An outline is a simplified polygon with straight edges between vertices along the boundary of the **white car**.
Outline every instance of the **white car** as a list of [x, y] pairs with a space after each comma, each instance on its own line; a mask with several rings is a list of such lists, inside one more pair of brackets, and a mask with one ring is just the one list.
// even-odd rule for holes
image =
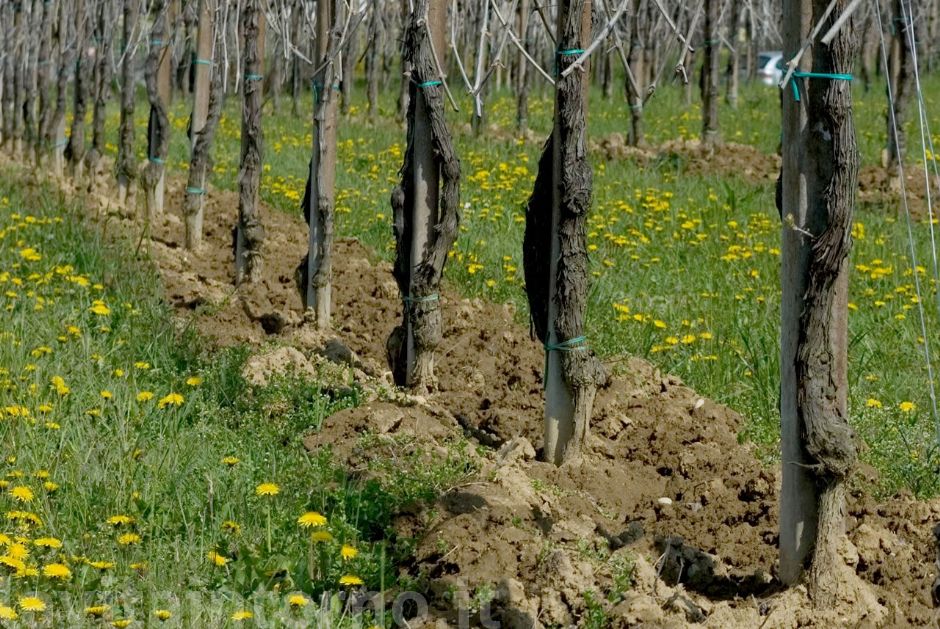
[[760, 52], [758, 56], [758, 64], [757, 75], [761, 82], [770, 86], [777, 86], [782, 79], [784, 64], [781, 51], [770, 51], [768, 52]]

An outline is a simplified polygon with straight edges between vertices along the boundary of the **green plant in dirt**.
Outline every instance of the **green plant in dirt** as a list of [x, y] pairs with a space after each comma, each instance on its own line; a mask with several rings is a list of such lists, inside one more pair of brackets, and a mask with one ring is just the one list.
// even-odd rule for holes
[[583, 598], [585, 609], [580, 621], [581, 625], [588, 629], [606, 629], [611, 622], [603, 602], [592, 589], [584, 592]]
[[607, 600], [614, 605], [624, 599], [625, 594], [633, 588], [635, 571], [635, 557], [631, 554], [621, 553], [611, 558], [609, 565], [611, 571], [613, 583], [607, 595]]

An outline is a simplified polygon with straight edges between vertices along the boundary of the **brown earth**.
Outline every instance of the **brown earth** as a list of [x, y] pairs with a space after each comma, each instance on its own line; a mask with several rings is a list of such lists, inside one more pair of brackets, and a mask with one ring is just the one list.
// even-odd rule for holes
[[[472, 481], [447, 492], [433, 505], [402, 513], [393, 524], [399, 535], [416, 538], [415, 559], [400, 570], [426, 582], [438, 624], [457, 623], [453, 592], [493, 596], [495, 615], [508, 627], [570, 626], [587, 623], [589, 590], [614, 626], [796, 627], [801, 626], [935, 626], [929, 591], [936, 573], [930, 528], [940, 517], [940, 501], [918, 502], [903, 496], [877, 503], [861, 489], [850, 491], [844, 597], [835, 607], [814, 610], [802, 587], [784, 590], [775, 577], [779, 469], [764, 467], [736, 437], [743, 420], [737, 413], [699, 396], [676, 379], [635, 358], [616, 363], [611, 386], [599, 393], [587, 451], [581, 463], [559, 468], [536, 460], [541, 439], [541, 376], [543, 352], [505, 306], [465, 299], [446, 289], [441, 297], [447, 330], [436, 363], [441, 390], [423, 399], [392, 392], [384, 355], [384, 341], [399, 317], [401, 303], [387, 263], [379, 263], [354, 239], [337, 243], [332, 334], [319, 333], [306, 326], [292, 277], [305, 246], [305, 227], [299, 219], [264, 209], [268, 237], [262, 283], [232, 290], [231, 230], [238, 205], [235, 194], [212, 190], [208, 199], [205, 249], [196, 254], [182, 251], [181, 181], [172, 181], [167, 196], [168, 213], [154, 227], [149, 249], [161, 271], [168, 301], [183, 321], [221, 345], [243, 343], [261, 346], [249, 377], [260, 378], [285, 363], [313, 374], [311, 364], [336, 363], [373, 394], [365, 405], [333, 415], [304, 442], [311, 451], [327, 445], [354, 471], [366, 469], [371, 451], [396, 437], [406, 437], [434, 457], [453, 439], [468, 438], [481, 446], [470, 453], [481, 470]], [[99, 214], [117, 215], [132, 234], [141, 229], [133, 216], [115, 211], [106, 186], [88, 197]], [[606, 599], [627, 566], [632, 565], [632, 585], [610, 603]], [[873, 480], [857, 475], [858, 488]], [[369, 432], [379, 439], [361, 440]]]

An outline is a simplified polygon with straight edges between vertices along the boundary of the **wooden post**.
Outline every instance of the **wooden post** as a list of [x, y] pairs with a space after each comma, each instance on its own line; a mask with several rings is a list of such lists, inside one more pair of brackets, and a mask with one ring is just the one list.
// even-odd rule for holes
[[51, 154], [53, 139], [52, 123], [54, 110], [53, 105], [52, 89], [53, 71], [55, 67], [53, 49], [52, 26], [58, 10], [58, 0], [50, 0], [43, 4], [40, 31], [40, 43], [37, 62], [37, 80], [39, 115], [37, 138], [34, 153], [34, 161], [37, 166], [43, 166], [46, 157]]
[[259, 0], [245, 0], [240, 18], [240, 26], [242, 41], [242, 89], [243, 95], [241, 141], [241, 162], [239, 174], [239, 217], [235, 237], [235, 259], [236, 263], [235, 284], [239, 286], [243, 281], [256, 282], [261, 278], [261, 247], [265, 235], [260, 214], [259, 199], [263, 154], [262, 112], [265, 23]]
[[[198, 13], [198, 22], [195, 57], [194, 61], [195, 81], [191, 122], [191, 157], [190, 164], [191, 172], [196, 162], [196, 150], [199, 134], [203, 132], [208, 116], [210, 92], [214, 58], [214, 20], [215, 12], [209, 0], [199, 0], [197, 9]], [[207, 175], [204, 166], [187, 188], [185, 219], [185, 247], [190, 250], [199, 250], [202, 240], [204, 209], [204, 202], [207, 186]]]
[[455, 152], [444, 114], [443, 89], [438, 68], [444, 60], [434, 58], [434, 51], [441, 55], [444, 48], [446, 5], [435, 1], [417, 0], [406, 30], [403, 51], [405, 78], [409, 83], [408, 142], [401, 174], [401, 183], [393, 192], [391, 202], [394, 215], [393, 226], [397, 244], [394, 274], [403, 298], [403, 320], [387, 341], [388, 360], [397, 384], [425, 393], [435, 387], [434, 352], [442, 336], [442, 323], [439, 290], [444, 265], [457, 234], [460, 164]]
[[[847, 351], [848, 255], [858, 169], [858, 156], [852, 112], [851, 85], [837, 76], [850, 72], [857, 40], [850, 27], [845, 27], [828, 47], [817, 40], [812, 46], [812, 60], [804, 54], [803, 67], [823, 76], [807, 79], [794, 78], [783, 93], [783, 165], [780, 194], [782, 220], [781, 431], [783, 472], [780, 515], [780, 579], [789, 585], [801, 580], [808, 565], [810, 593], [818, 607], [834, 603], [837, 570], [846, 570], [837, 548], [844, 531], [845, 505], [843, 483], [858, 456], [854, 436], [847, 420]], [[829, 0], [787, 0], [784, 6], [784, 55], [791, 59], [826, 8]], [[838, 16], [848, 0], [837, 3], [833, 16]]]
[[64, 172], [66, 139], [65, 129], [66, 125], [66, 104], [70, 72], [75, 56], [70, 53], [70, 40], [69, 33], [74, 24], [69, 11], [74, 9], [67, 0], [61, 0], [59, 7], [57, 35], [58, 53], [58, 63], [56, 87], [56, 101], [52, 124], [52, 130], [54, 141], [52, 149], [53, 153], [53, 169], [55, 177], [61, 178]]
[[[162, 104], [162, 108], [166, 117], [172, 102], [172, 45], [179, 0], [166, 0], [168, 4], [166, 37], [157, 72], [157, 84], [159, 98]], [[154, 205], [152, 209], [154, 215], [162, 215], [165, 204], [165, 180], [166, 170], [165, 161], [168, 151], [164, 150], [160, 156], [164, 163], [155, 165], [160, 166], [159, 175], [153, 197]], [[169, 128], [168, 119], [163, 131], [167, 136], [164, 141], [168, 146]]]
[[313, 144], [309, 176], [303, 202], [303, 210], [308, 223], [308, 253], [301, 265], [301, 292], [305, 308], [312, 313], [319, 329], [329, 328], [331, 313], [331, 288], [335, 185], [337, 124], [338, 114], [336, 81], [339, 74], [335, 65], [343, 57], [335, 53], [342, 37], [343, 3], [336, 0], [318, 0], [317, 35], [315, 45], [315, 66], [320, 69], [313, 81], [314, 104], [313, 125]]
[[534, 331], [545, 346], [545, 429], [543, 459], [558, 465], [579, 459], [586, 438], [597, 386], [606, 382], [607, 376], [602, 366], [590, 350], [583, 334], [589, 277], [585, 222], [592, 196], [592, 173], [587, 154], [586, 112], [589, 70], [561, 75], [591, 39], [591, 0], [563, 0], [558, 10], [554, 126], [551, 138], [541, 156], [534, 190], [528, 202], [523, 247], [526, 287]]
[[720, 66], [720, 53], [721, 47], [718, 28], [719, 10], [719, 0], [705, 0], [705, 21], [704, 62], [702, 68], [702, 98], [703, 120], [702, 140], [704, 147], [713, 148], [719, 141], [718, 103], [720, 96], [719, 80]]
[[75, 24], [75, 76], [73, 90], [73, 116], [68, 141], [65, 146], [64, 157], [72, 170], [72, 177], [77, 181], [81, 180], [83, 174], [85, 147], [85, 117], [87, 109], [87, 101], [88, 85], [90, 77], [89, 58], [87, 47], [88, 32], [91, 20], [88, 14], [88, 6], [85, 0], [75, 0], [73, 17]]
[[122, 39], [121, 94], [120, 117], [116, 176], [118, 187], [118, 200], [121, 205], [127, 204], [127, 197], [132, 183], [137, 176], [137, 161], [134, 151], [134, 116], [136, 100], [136, 90], [133, 43], [137, 27], [140, 10], [140, 0], [123, 0], [122, 23]]

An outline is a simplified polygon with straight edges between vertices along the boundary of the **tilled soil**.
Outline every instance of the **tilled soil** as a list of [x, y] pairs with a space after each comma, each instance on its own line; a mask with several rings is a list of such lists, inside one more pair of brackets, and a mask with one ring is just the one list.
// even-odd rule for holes
[[[453, 438], [468, 438], [480, 446], [472, 454], [481, 470], [474, 481], [445, 493], [435, 504], [400, 514], [393, 525], [399, 535], [416, 539], [415, 558], [399, 569], [426, 585], [438, 625], [459, 622], [453, 592], [491, 595], [494, 615], [505, 627], [580, 626], [599, 605], [611, 626], [797, 627], [806, 626], [926, 626], [936, 622], [929, 591], [936, 573], [931, 528], [940, 517], [940, 501], [920, 502], [901, 496], [878, 503], [858, 488], [850, 493], [843, 596], [837, 605], [815, 610], [802, 588], [784, 590], [775, 577], [779, 468], [762, 466], [749, 447], [736, 440], [743, 419], [732, 410], [702, 398], [677, 379], [636, 358], [618, 362], [611, 385], [598, 394], [587, 452], [581, 462], [560, 468], [540, 462], [543, 350], [517, 322], [508, 306], [463, 299], [446, 289], [441, 297], [446, 330], [437, 358], [438, 391], [426, 397], [386, 396], [327, 418], [321, 430], [304, 441], [311, 451], [327, 445], [352, 469], [362, 469], [383, 437], [406, 436], [433, 455]], [[169, 183], [166, 214], [153, 227], [149, 248], [163, 276], [166, 297], [181, 319], [220, 345], [243, 343], [262, 346], [260, 363], [274, 369], [265, 341], [288, 347], [294, 367], [317, 354], [347, 365], [364, 386], [387, 386], [384, 341], [400, 317], [401, 302], [389, 268], [353, 239], [336, 243], [333, 332], [317, 333], [305, 322], [292, 274], [306, 247], [306, 228], [298, 218], [263, 209], [267, 239], [262, 282], [233, 290], [232, 230], [238, 206], [235, 194], [211, 190], [206, 211], [205, 248], [196, 254], [182, 250], [182, 180]], [[89, 197], [100, 209], [113, 206], [104, 189]], [[129, 230], [140, 229], [132, 215], [123, 221]], [[624, 566], [633, 565], [630, 581], [624, 588]], [[469, 620], [482, 622], [476, 604]], [[364, 433], [378, 434], [379, 440], [360, 440]], [[858, 474], [857, 487], [871, 482]]]

